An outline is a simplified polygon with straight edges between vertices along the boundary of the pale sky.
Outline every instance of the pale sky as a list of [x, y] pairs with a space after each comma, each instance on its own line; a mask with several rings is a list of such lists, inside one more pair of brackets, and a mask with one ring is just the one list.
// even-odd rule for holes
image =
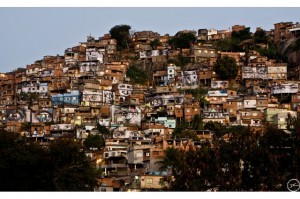
[[0, 72], [9, 72], [19, 67], [26, 67], [27, 64], [31, 64], [47, 55], [54, 55], [58, 54], [63, 55], [64, 49], [75, 46], [80, 42], [86, 41], [87, 35], [91, 35], [97, 38], [109, 32], [110, 28], [116, 25], [125, 24], [130, 25], [133, 31], [152, 30], [163, 35], [167, 33], [173, 36], [177, 32], [184, 29], [195, 30], [202, 28], [214, 28], [220, 30], [228, 29], [232, 26], [237, 24], [251, 27], [251, 31], [254, 32], [256, 27], [260, 27], [266, 30], [274, 29], [274, 23], [283, 22], [300, 22], [300, 11], [299, 7], [292, 8], [284, 7], [271, 8], [227, 7], [199, 7], [195, 8], [181, 7], [174, 8], [162, 7], [126, 7], [99, 7], [93, 8], [89, 7], [65, 8], [50, 8], [46, 7], [40, 8], [0, 7], [0, 22], [1, 26], [0, 33]]

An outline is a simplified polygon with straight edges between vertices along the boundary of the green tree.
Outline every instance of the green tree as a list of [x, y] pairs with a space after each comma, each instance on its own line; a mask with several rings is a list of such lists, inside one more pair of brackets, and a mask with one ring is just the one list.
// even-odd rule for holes
[[217, 137], [219, 137], [223, 136], [225, 128], [225, 126], [219, 122], [216, 122], [210, 121], [204, 124], [204, 129], [213, 131]]
[[[258, 48], [257, 50], [262, 56], [266, 56], [270, 59], [274, 59], [278, 61], [282, 61], [287, 62], [288, 60], [286, 55], [280, 52], [278, 48], [275, 44], [275, 43], [271, 42], [273, 43], [269, 43], [268, 48], [262, 48], [264, 49]], [[289, 49], [291, 49], [290, 47]]]
[[194, 34], [190, 33], [183, 33], [185, 34], [181, 34], [177, 36], [175, 36], [171, 39], [170, 39], [169, 43], [172, 44], [175, 49], [179, 48], [182, 49], [186, 48], [190, 48], [191, 44], [193, 44], [196, 40], [196, 36]]
[[153, 50], [157, 48], [157, 46], [163, 45], [162, 44], [159, 39], [154, 39], [154, 40], [150, 42], [150, 45]]
[[248, 28], [245, 28], [239, 31], [233, 31], [232, 34], [232, 38], [235, 38], [241, 41], [248, 39], [251, 39], [252, 38], [250, 30], [250, 27], [246, 27]]
[[214, 44], [217, 50], [222, 51], [230, 51], [237, 52], [241, 50], [241, 47], [239, 45], [239, 41], [240, 43], [239, 39], [235, 38], [226, 38], [224, 39], [218, 40], [214, 42]]
[[105, 142], [103, 136], [99, 135], [95, 135], [89, 134], [88, 136], [83, 143], [86, 148], [88, 149], [92, 148], [96, 148], [99, 149], [103, 147]]
[[291, 166], [291, 171], [295, 172], [291, 176], [291, 178], [294, 178], [299, 179], [300, 177], [300, 119], [298, 118], [299, 119], [290, 116], [292, 115], [289, 115], [288, 118], [288, 122], [287, 127], [288, 125], [290, 132], [291, 130], [291, 155], [293, 158], [293, 160]]
[[119, 50], [125, 49], [128, 48], [128, 44], [130, 37], [130, 32], [131, 26], [127, 25], [117, 25], [113, 27], [109, 30], [111, 37], [117, 40], [117, 45]]
[[136, 66], [133, 65], [129, 67], [126, 73], [126, 76], [129, 77], [131, 81], [135, 84], [137, 84], [146, 85], [146, 84], [148, 80], [148, 79], [147, 75], [145, 71], [136, 67]]
[[193, 130], [185, 129], [180, 132], [177, 131], [172, 134], [175, 139], [175, 137], [178, 138], [186, 138], [194, 140], [199, 140], [197, 136], [197, 133]]
[[222, 80], [231, 80], [235, 78], [237, 76], [238, 72], [238, 66], [235, 59], [227, 56], [226, 56], [222, 58], [218, 58], [214, 66], [215, 68], [216, 73], [219, 75]]
[[244, 29], [239, 31], [233, 31], [232, 33], [232, 37], [219, 40], [214, 42], [214, 46], [215, 45], [217, 50], [226, 51], [234, 51], [232, 52], [244, 51], [243, 48], [243, 44], [242, 46], [243, 41], [250, 39], [252, 39], [252, 37], [249, 26], [248, 27]]
[[[168, 168], [171, 168], [172, 174], [172, 178], [166, 178], [167, 184], [169, 185], [167, 188], [168, 191], [205, 191], [209, 190], [213, 187], [217, 187], [218, 180], [217, 169], [215, 161], [214, 149], [205, 146], [200, 150], [195, 150], [185, 151], [177, 149], [168, 149], [164, 158], [163, 165], [169, 165]], [[171, 151], [173, 153], [167, 153]]]
[[292, 167], [294, 160], [298, 157], [294, 157], [294, 152], [292, 147], [291, 136], [287, 134], [282, 130], [274, 126], [269, 126], [265, 134], [260, 138], [259, 142], [260, 148], [260, 152], [254, 161], [255, 163], [258, 158], [262, 164], [255, 170], [260, 173], [257, 173], [255, 177], [259, 179], [259, 184], [262, 184], [261, 189], [279, 191], [286, 190], [286, 185], [289, 179], [294, 178], [300, 174], [295, 170], [293, 170]]
[[263, 30], [257, 30], [254, 34], [254, 39], [256, 43], [266, 43], [268, 42], [268, 38], [265, 31]]
[[50, 191], [54, 189], [51, 183], [51, 167], [46, 158], [47, 157], [47, 153], [43, 148], [38, 145], [34, 143], [27, 142], [27, 143], [20, 139], [18, 134], [4, 131], [0, 131], [0, 177], [1, 175], [0, 182], [1, 185], [0, 190], [5, 191]]
[[197, 115], [194, 115], [192, 122], [192, 129], [197, 130], [202, 130], [204, 129], [204, 125], [201, 117], [200, 114], [195, 114]]
[[97, 184], [97, 172], [95, 168], [91, 164], [91, 163], [83, 152], [80, 152], [80, 148], [78, 144], [71, 140], [58, 140], [50, 145], [49, 152], [49, 161], [53, 166], [52, 180], [55, 190], [60, 191], [92, 191]]
[[184, 66], [191, 62], [190, 58], [188, 57], [186, 57], [184, 56], [180, 53], [177, 58], [175, 62], [175, 65], [180, 66]]
[[106, 129], [108, 128], [98, 123], [97, 124], [97, 128], [99, 132], [100, 133], [105, 136], [110, 135], [110, 133], [109, 129]]
[[273, 126], [268, 126], [264, 134], [252, 133], [249, 128], [239, 126], [226, 129], [231, 135], [227, 141], [217, 139], [213, 140], [213, 148], [207, 145], [195, 150], [185, 151], [173, 148], [166, 151], [165, 155], [162, 159], [161, 163], [164, 169], [167, 168], [172, 172], [172, 177], [165, 178], [168, 185], [167, 191], [205, 191], [209, 190], [230, 191], [287, 191], [287, 181], [294, 178], [299, 179], [299, 165], [300, 167], [299, 154], [300, 120], [291, 117], [289, 123], [293, 126], [291, 135], [284, 132], [284, 131]]
[[35, 142], [25, 141], [16, 134], [4, 131], [0, 131], [0, 176], [1, 174], [0, 183], [1, 185], [0, 190], [5, 191], [92, 191], [97, 184], [97, 172], [83, 152], [80, 152], [80, 146], [71, 140], [60, 140], [50, 143], [49, 147], [45, 148]]
[[164, 156], [160, 158], [163, 159], [158, 161], [155, 163], [160, 165], [160, 166], [159, 170], [162, 171], [173, 171], [171, 172], [176, 173], [179, 165], [178, 164], [179, 157], [181, 156], [180, 152], [177, 149], [173, 148], [167, 148], [164, 152]]

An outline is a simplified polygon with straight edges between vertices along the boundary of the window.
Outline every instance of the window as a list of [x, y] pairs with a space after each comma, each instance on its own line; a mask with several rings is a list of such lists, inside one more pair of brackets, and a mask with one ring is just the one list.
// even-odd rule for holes
[[153, 179], [151, 178], [146, 178], [146, 183], [149, 184], [153, 184]]
[[77, 100], [77, 97], [73, 97], [72, 100]]

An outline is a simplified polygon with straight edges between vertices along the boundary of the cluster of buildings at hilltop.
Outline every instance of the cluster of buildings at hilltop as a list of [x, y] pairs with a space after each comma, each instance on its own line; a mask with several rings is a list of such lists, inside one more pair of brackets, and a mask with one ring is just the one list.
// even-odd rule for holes
[[[249, 127], [253, 132], [264, 133], [267, 124], [271, 123], [288, 133], [287, 120], [289, 115], [296, 117], [300, 112], [300, 104], [299, 79], [294, 73], [291, 79], [287, 63], [277, 62], [266, 57], [253, 50], [248, 53], [242, 52], [227, 52], [217, 51], [211, 41], [232, 37], [230, 32], [242, 30], [246, 26], [233, 26], [231, 31], [220, 31], [212, 29], [201, 29], [197, 32], [191, 31], [182, 31], [178, 33], [191, 32], [197, 36], [197, 42], [188, 49], [173, 49], [168, 42], [171, 36], [167, 35], [161, 36], [157, 33], [150, 31], [136, 32], [132, 37], [132, 43], [128, 46], [133, 50], [122, 54], [127, 56], [120, 57], [117, 48], [117, 42], [108, 35], [96, 39], [92, 37], [74, 47], [66, 49], [63, 56], [47, 56], [24, 68], [19, 68], [11, 72], [0, 74], [0, 127], [6, 131], [18, 132], [27, 137], [43, 144], [59, 139], [71, 138], [83, 141], [90, 134], [99, 134], [97, 124], [104, 126], [112, 133], [105, 138], [105, 148], [87, 149], [86, 153], [103, 172], [103, 178], [99, 179], [101, 186], [96, 190], [103, 191], [119, 190], [124, 188], [137, 190], [161, 188], [160, 179], [169, 173], [159, 171], [160, 165], [155, 163], [163, 156], [165, 148], [172, 147], [187, 149], [201, 147], [201, 142], [187, 139], [177, 139], [172, 137], [172, 133], [181, 121], [191, 123], [195, 115], [201, 115], [204, 123], [211, 121], [218, 122], [228, 126], [240, 125]], [[214, 70], [214, 63], [219, 57], [232, 56], [238, 64], [239, 70], [237, 77], [233, 80], [221, 80]], [[136, 63], [147, 68], [151, 64], [151, 77], [146, 86], [133, 84], [126, 74], [131, 62], [130, 57], [137, 57]], [[276, 42], [297, 36], [299, 30], [297, 24], [289, 23], [277, 23], [274, 30], [266, 32]], [[167, 64], [169, 59], [178, 57], [179, 53], [193, 61], [184, 67], [179, 67], [174, 64]], [[196, 98], [186, 90], [199, 89], [206, 90], [202, 100]], [[212, 132], [205, 130], [196, 131], [199, 138], [212, 139]], [[157, 38], [161, 44], [153, 48], [150, 42]], [[283, 103], [286, 98], [290, 99]]]

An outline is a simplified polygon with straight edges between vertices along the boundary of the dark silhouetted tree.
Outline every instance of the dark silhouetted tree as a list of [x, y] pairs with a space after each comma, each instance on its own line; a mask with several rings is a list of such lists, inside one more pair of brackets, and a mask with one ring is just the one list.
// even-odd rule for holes
[[136, 67], [136, 66], [133, 65], [129, 67], [126, 73], [126, 76], [129, 77], [131, 81], [135, 84], [147, 85], [146, 84], [148, 79], [147, 75], [145, 71]]
[[170, 45], [171, 43], [175, 49], [179, 48], [182, 49], [186, 48], [190, 48], [191, 44], [193, 44], [196, 40], [196, 36], [194, 34], [190, 33], [184, 33], [177, 36], [175, 36], [169, 41]]
[[80, 152], [80, 148], [78, 144], [71, 140], [59, 140], [50, 145], [49, 154], [50, 152], [50, 161], [53, 165], [53, 177], [52, 181], [56, 191], [93, 191], [97, 183], [96, 176], [97, 178], [97, 172], [95, 168], [91, 164], [91, 163], [83, 152]]
[[130, 37], [130, 32], [131, 26], [127, 25], [117, 25], [113, 27], [112, 27], [109, 32], [112, 38], [116, 39], [117, 41], [117, 45], [119, 50], [125, 49], [128, 48], [128, 44]]
[[103, 147], [105, 142], [103, 136], [101, 135], [95, 135], [89, 134], [88, 136], [83, 143], [86, 148], [86, 149], [95, 148], [99, 149]]
[[63, 140], [50, 143], [49, 148], [44, 148], [36, 142], [30, 142], [20, 138], [17, 134], [9, 133], [11, 132], [0, 131], [0, 177], [0, 190], [5, 191], [93, 191], [95, 186], [97, 185], [97, 173], [95, 169], [84, 153], [85, 152], [80, 152], [80, 147], [71, 140]]
[[215, 68], [216, 73], [219, 75], [222, 80], [231, 80], [235, 78], [237, 76], [238, 72], [238, 66], [235, 59], [227, 56], [226, 56], [222, 58], [218, 58], [214, 66]]
[[154, 40], [150, 42], [150, 45], [153, 50], [154, 50], [158, 47], [157, 46], [163, 45], [162, 44], [159, 39], [154, 39]]
[[257, 30], [254, 34], [254, 39], [256, 43], [266, 43], [268, 42], [268, 38], [265, 31], [263, 30]]

